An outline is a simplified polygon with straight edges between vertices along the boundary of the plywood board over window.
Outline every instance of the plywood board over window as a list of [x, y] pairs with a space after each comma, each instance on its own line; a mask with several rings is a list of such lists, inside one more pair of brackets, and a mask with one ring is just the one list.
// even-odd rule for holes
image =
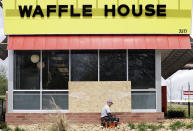
[[101, 81], [99, 82], [69, 82], [69, 112], [76, 113], [88, 113], [92, 112], [92, 113], [96, 112], [97, 113], [101, 112], [102, 107], [106, 104], [106, 101], [111, 98], [114, 103], [111, 108], [112, 113], [113, 112], [131, 112], [131, 82], [129, 81]]

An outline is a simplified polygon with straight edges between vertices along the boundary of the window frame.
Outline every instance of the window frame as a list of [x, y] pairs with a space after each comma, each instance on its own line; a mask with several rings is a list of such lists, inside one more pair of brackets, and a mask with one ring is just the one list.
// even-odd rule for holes
[[[55, 113], [59, 111], [62, 113], [67, 113], [70, 111], [68, 110], [42, 110], [42, 93], [43, 91], [50, 92], [56, 91], [57, 92], [69, 92], [69, 90], [42, 90], [42, 50], [40, 50], [40, 63], [41, 61], [40, 68], [40, 90], [15, 90], [14, 88], [15, 78], [15, 69], [14, 71], [15, 65], [15, 51], [8, 51], [9, 57], [9, 78], [10, 82], [9, 80], [8, 94], [8, 102], [12, 104], [9, 104], [8, 106], [8, 112], [19, 113], [30, 113], [28, 112], [35, 113]], [[19, 91], [17, 92], [25, 91], [40, 91], [40, 110], [17, 110], [13, 109], [13, 93]], [[159, 64], [160, 63], [161, 63], [160, 59], [157, 60], [157, 58], [161, 57], [160, 54], [160, 52], [155, 50], [155, 88], [153, 89], [131, 89], [131, 93], [133, 91], [145, 91], [143, 92], [150, 91], [155, 91], [156, 95], [156, 109], [131, 109], [131, 112], [159, 112], [160, 109], [159, 109], [161, 101], [157, 101], [161, 98], [157, 98], [162, 96], [159, 91], [160, 91], [161, 83], [156, 81], [159, 80], [158, 75], [161, 78], [161, 73], [160, 74], [161, 68]], [[98, 48], [98, 83], [100, 80], [100, 51]], [[69, 81], [71, 81], [71, 50], [69, 50]], [[126, 66], [127, 82], [128, 80], [128, 50], [126, 50]], [[158, 72], [156, 71], [158, 68]], [[160, 82], [161, 80], [160, 78]], [[159, 86], [160, 84], [160, 88]]]
[[[39, 112], [55, 112], [59, 110], [43, 110], [42, 105], [43, 107], [42, 99], [43, 101], [42, 96], [43, 98], [43, 92], [65, 92], [69, 93], [69, 89], [61, 90], [47, 90], [43, 89], [43, 76], [42, 78], [43, 72], [42, 65], [43, 55], [42, 50], [38, 51], [40, 52], [40, 75], [39, 73], [40, 77], [40, 89], [38, 90], [18, 90], [14, 88], [16, 86], [15, 81], [16, 83], [15, 78], [16, 72], [15, 72], [16, 70], [13, 71], [13, 77], [14, 75], [13, 81], [14, 81], [12, 93], [12, 98], [14, 98], [14, 92], [40, 92], [40, 109], [38, 110], [20, 110], [14, 109], [13, 100], [12, 101], [12, 107], [13, 111], [24, 112], [36, 112], [34, 113]], [[13, 61], [14, 65], [13, 69], [15, 69], [16, 65], [16, 59], [15, 50], [13, 53], [14, 60]], [[70, 63], [71, 59], [70, 61], [70, 52], [68, 49], [69, 61], [69, 72], [71, 72]], [[58, 111], [66, 112], [69, 110], [63, 109]], [[69, 73], [69, 82], [70, 80], [70, 76], [71, 78], [70, 74], [72, 73]]]

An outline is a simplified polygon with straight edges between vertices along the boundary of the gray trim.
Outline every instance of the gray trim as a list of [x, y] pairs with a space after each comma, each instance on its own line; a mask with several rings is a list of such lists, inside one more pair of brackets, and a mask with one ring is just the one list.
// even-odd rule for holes
[[67, 110], [14, 110], [10, 113], [69, 113], [69, 111]]
[[131, 91], [136, 91], [134, 92], [138, 91], [141, 92], [142, 91], [147, 92], [152, 91], [156, 91], [156, 89], [152, 88], [153, 89], [150, 88], [148, 89], [131, 89]]
[[100, 80], [100, 50], [98, 48], [98, 83]]
[[156, 109], [134, 109], [130, 112], [138, 113], [145, 112], [149, 112], [147, 113], [152, 112], [156, 112]]
[[156, 75], [155, 73], [156, 77], [155, 75], [156, 81], [156, 108], [157, 112], [161, 112], [162, 108], [161, 107], [161, 51], [160, 50], [156, 50], [155, 53], [155, 57], [156, 55], [155, 60], [155, 69]]
[[42, 49], [40, 52], [40, 110], [42, 110], [42, 58], [43, 60], [42, 55]]
[[127, 74], [126, 78], [127, 82], [128, 80], [128, 50], [126, 50], [126, 73], [127, 71], [126, 76]]
[[14, 69], [13, 70], [14, 66], [14, 51], [10, 50], [8, 50], [8, 113], [10, 113], [13, 109], [13, 87], [14, 79], [13, 80], [14, 71], [13, 73]]
[[69, 50], [69, 81], [71, 81], [71, 50]]

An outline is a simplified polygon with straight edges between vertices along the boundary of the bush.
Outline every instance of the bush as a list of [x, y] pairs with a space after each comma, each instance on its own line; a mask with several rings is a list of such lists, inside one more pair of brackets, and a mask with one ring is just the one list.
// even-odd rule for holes
[[7, 127], [3, 129], [1, 130], [3, 131], [12, 131], [12, 129], [8, 127]]
[[0, 129], [2, 129], [7, 128], [7, 124], [5, 122], [1, 122], [3, 123], [0, 123]]
[[185, 127], [185, 124], [183, 122], [177, 121], [175, 122], [170, 125], [170, 129], [173, 130], [181, 129], [181, 128]]
[[50, 131], [68, 131], [70, 128], [70, 126], [67, 120], [65, 115], [59, 112], [60, 109], [61, 111], [60, 106], [59, 108], [55, 102], [54, 98], [52, 96], [51, 99], [50, 103], [52, 107], [52, 109], [57, 110], [58, 110], [58, 112], [53, 118], [52, 114], [50, 117], [53, 121], [54, 122], [52, 126]]
[[144, 123], [140, 123], [142, 124], [138, 124], [138, 130], [141, 131], [146, 131], [147, 129], [147, 125]]
[[129, 129], [135, 129], [135, 124], [131, 123], [130, 123], [127, 125], [131, 128]]
[[25, 131], [25, 130], [18, 127], [16, 127], [14, 131]]
[[149, 124], [151, 125], [147, 125], [148, 129], [152, 129], [150, 130], [154, 131], [158, 130], [165, 127], [161, 124], [159, 125]]
[[193, 129], [193, 123], [186, 125], [186, 129]]
[[167, 118], [185, 118], [185, 111], [183, 110], [169, 110], [167, 113]]

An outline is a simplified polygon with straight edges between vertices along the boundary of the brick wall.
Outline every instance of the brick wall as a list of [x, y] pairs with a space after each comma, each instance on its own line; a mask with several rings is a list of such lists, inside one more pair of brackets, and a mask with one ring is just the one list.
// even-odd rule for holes
[[[54, 116], [57, 116], [57, 114], [52, 113], [48, 114], [50, 113], [7, 113], [6, 116], [6, 120], [7, 124], [19, 125], [20, 124], [33, 124], [43, 122], [52, 122]], [[162, 122], [164, 118], [164, 114], [159, 112], [160, 113], [114, 113], [119, 119], [120, 117], [120, 123], [137, 122]], [[100, 113], [65, 113], [67, 120], [72, 123], [80, 123], [95, 124], [99, 124], [100, 122]]]

